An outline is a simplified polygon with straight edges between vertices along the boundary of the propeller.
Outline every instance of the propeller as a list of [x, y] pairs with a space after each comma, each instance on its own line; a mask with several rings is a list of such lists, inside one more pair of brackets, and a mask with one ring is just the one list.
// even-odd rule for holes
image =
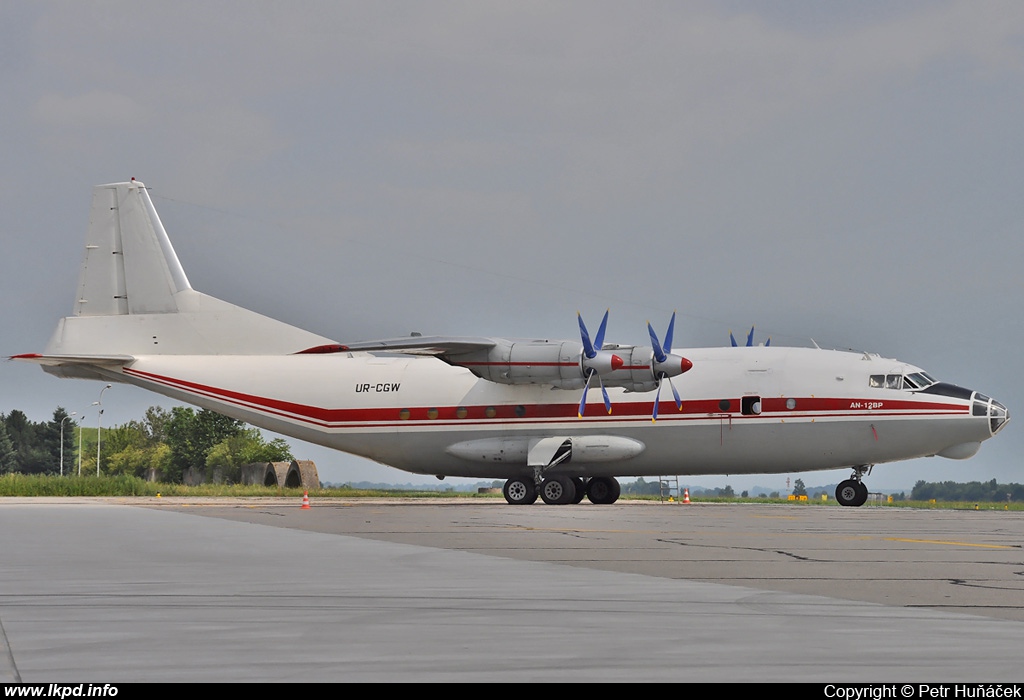
[[607, 309], [593, 343], [580, 313], [578, 311], [578, 319], [583, 347], [581, 362], [581, 369], [586, 377], [586, 381], [578, 410], [578, 417], [582, 418], [585, 411], [587, 396], [592, 378], [596, 375], [601, 389], [604, 402], [608, 415], [612, 412], [610, 399], [600, 375], [614, 371], [622, 367], [624, 363], [621, 357], [611, 352], [602, 350], [609, 313]]
[[671, 353], [671, 348], [674, 330], [675, 312], [673, 312], [665, 336], [663, 345], [659, 340], [650, 322], [648, 320], [648, 329], [652, 344], [653, 353], [652, 364], [652, 371], [658, 383], [658, 387], [652, 415], [652, 422], [656, 422], [660, 398], [660, 392], [664, 380], [668, 380], [678, 410], [682, 411], [682, 402], [678, 392], [672, 382], [671, 377], [681, 374], [692, 368], [692, 362], [685, 358]]
[[[747, 337], [746, 343], [746, 347], [753, 347], [753, 342], [754, 328], [753, 325]], [[738, 344], [731, 331], [730, 332], [730, 339], [732, 347], [738, 347]], [[764, 344], [765, 347], [770, 346], [771, 339], [770, 336]]]

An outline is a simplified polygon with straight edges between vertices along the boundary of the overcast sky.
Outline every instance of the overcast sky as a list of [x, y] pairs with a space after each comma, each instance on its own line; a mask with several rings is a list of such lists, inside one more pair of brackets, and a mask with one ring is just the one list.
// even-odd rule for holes
[[[610, 306], [609, 342], [646, 343], [646, 320], [661, 331], [675, 308], [677, 346], [721, 346], [756, 323], [758, 341], [872, 351], [919, 365], [939, 378], [989, 393], [1017, 414], [1024, 409], [1024, 281], [1024, 4], [1017, 2], [411, 2], [131, 2], [5, 2], [0, 5], [0, 355], [42, 350], [59, 317], [71, 313], [93, 185], [136, 177], [146, 183], [194, 288], [342, 341], [422, 333], [575, 338], [577, 308], [594, 327]], [[917, 479], [1024, 481], [1020, 416], [968, 462], [932, 459], [876, 467], [869, 487], [909, 489]], [[21, 408], [34, 420], [48, 420], [57, 404], [81, 413], [96, 399], [102, 383], [59, 380], [20, 362], [0, 364], [0, 413]], [[296, 456], [316, 459], [323, 480], [424, 481], [420, 478], [292, 440]], [[139, 418], [147, 405], [175, 405], [158, 395], [119, 384], [104, 394], [104, 426]], [[781, 476], [691, 479], [696, 484], [786, 485]], [[845, 479], [846, 471], [803, 477], [808, 484]]]

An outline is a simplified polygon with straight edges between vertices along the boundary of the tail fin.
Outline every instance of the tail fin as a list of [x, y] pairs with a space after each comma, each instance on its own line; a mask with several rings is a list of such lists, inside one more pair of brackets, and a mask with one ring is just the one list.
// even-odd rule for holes
[[103, 316], [178, 312], [175, 294], [192, 289], [144, 186], [133, 178], [132, 182], [97, 186], [94, 191], [85, 251], [74, 309], [74, 316]]
[[143, 183], [135, 181], [101, 185], [94, 190], [86, 247], [72, 316], [62, 318], [45, 352], [50, 356], [126, 356], [164, 354], [204, 354], [223, 355], [288, 354], [331, 343], [331, 340], [197, 292], [190, 285]]

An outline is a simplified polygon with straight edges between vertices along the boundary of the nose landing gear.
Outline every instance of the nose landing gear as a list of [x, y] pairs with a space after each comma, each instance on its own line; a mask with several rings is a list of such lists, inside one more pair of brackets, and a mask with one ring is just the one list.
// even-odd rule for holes
[[870, 473], [872, 465], [861, 465], [854, 467], [854, 472], [849, 479], [843, 481], [838, 485], [835, 493], [836, 499], [842, 506], [858, 507], [864, 504], [868, 497], [868, 488], [862, 481], [863, 476]]

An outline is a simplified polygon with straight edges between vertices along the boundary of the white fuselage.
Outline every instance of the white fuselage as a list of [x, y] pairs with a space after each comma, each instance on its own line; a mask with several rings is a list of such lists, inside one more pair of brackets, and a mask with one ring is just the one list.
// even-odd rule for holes
[[266, 429], [362, 456], [414, 473], [505, 479], [531, 471], [525, 456], [529, 445], [546, 437], [627, 439], [641, 444], [640, 452], [588, 462], [576, 458], [558, 466], [561, 473], [583, 476], [630, 476], [803, 471], [872, 464], [944, 453], [954, 457], [969, 457], [994, 432], [986, 410], [973, 410], [970, 390], [959, 396], [872, 387], [868, 377], [917, 372], [917, 368], [872, 355], [804, 348], [749, 347], [682, 350], [694, 368], [676, 382], [683, 400], [682, 411], [662, 393], [657, 422], [651, 420], [655, 392], [611, 391], [611, 415], [596, 396], [582, 419], [577, 416], [579, 393], [542, 385], [501, 385], [432, 357], [341, 352], [319, 355], [234, 356], [142, 355], [116, 372], [118, 379], [241, 419]]

